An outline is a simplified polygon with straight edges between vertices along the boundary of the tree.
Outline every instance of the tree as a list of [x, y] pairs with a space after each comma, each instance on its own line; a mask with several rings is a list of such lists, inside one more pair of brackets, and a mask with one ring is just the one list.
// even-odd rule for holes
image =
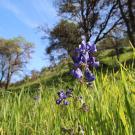
[[82, 33], [83, 34], [86, 36], [87, 40], [92, 39], [94, 38], [94, 42], [96, 43], [106, 37], [111, 31], [112, 30], [123, 23], [122, 21], [122, 17], [120, 15], [119, 17], [118, 8], [118, 1], [116, 0], [75, 0], [61, 0], [57, 1], [55, 0], [57, 6], [59, 11], [59, 14], [64, 16], [66, 19], [71, 20], [78, 23]]
[[129, 38], [129, 39], [135, 48], [135, 1], [133, 0], [118, 0], [118, 4], [120, 11], [121, 16], [124, 21], [126, 28], [127, 34]]
[[[123, 24], [122, 17], [121, 17], [119, 12], [118, 11], [118, 1], [116, 0], [111, 0], [113, 1], [107, 0], [61, 0], [57, 1], [55, 0], [59, 13], [63, 18], [63, 15], [66, 20], [61, 20], [49, 33], [50, 46], [46, 49], [46, 53], [50, 54], [55, 50], [61, 49], [63, 53], [62, 49], [66, 50], [68, 54], [72, 54], [71, 50], [73, 50], [81, 41], [81, 35], [85, 35], [87, 39], [87, 40], [92, 39], [94, 43], [96, 43], [107, 37], [110, 33], [110, 32]], [[43, 27], [41, 29], [45, 34], [48, 33], [48, 29], [47, 29]]]
[[31, 73], [31, 80], [33, 81], [37, 79], [39, 77], [40, 73], [40, 72], [36, 70], [32, 70]]
[[2, 85], [2, 80], [3, 80], [5, 76], [6, 66], [6, 58], [3, 52], [4, 52], [4, 50], [2, 46], [4, 45], [4, 40], [1, 39], [0, 42], [0, 88]]
[[[70, 54], [73, 49], [80, 43], [81, 39], [81, 34], [78, 28], [78, 25], [72, 22], [67, 21], [65, 20], [61, 20], [60, 23], [57, 24], [50, 32], [50, 36], [49, 41], [50, 39], [50, 46], [46, 49], [48, 50], [46, 50], [48, 54], [52, 54], [50, 53], [54, 50], [64, 49]], [[60, 55], [62, 56], [64, 55], [62, 54], [66, 52], [62, 51], [63, 53]]]
[[10, 83], [12, 76], [17, 74], [18, 72], [23, 71], [23, 69], [28, 62], [28, 61], [31, 57], [31, 53], [33, 52], [33, 45], [29, 42], [27, 42], [24, 38], [20, 37], [18, 37], [16, 38], [7, 40], [5, 39], [0, 39], [0, 62], [2, 65], [0, 67], [0, 74], [1, 78], [0, 85], [3, 81], [5, 85], [6, 90], [7, 89]]

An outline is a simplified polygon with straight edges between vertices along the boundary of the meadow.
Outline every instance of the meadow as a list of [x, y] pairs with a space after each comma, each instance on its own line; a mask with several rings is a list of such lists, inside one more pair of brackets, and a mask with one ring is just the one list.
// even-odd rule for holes
[[135, 135], [135, 8], [135, 0], [47, 0], [31, 0], [27, 1], [7, 0], [0, 0], [0, 13], [1, 17], [0, 26], [0, 135]]
[[[88, 86], [84, 84], [80, 84], [77, 80], [71, 80], [73, 79], [65, 74], [67, 69], [60, 72], [54, 71], [51, 73], [55, 72], [53, 76], [45, 80], [43, 76], [39, 78], [34, 82], [29, 84], [23, 84], [16, 90], [12, 88], [12, 90], [0, 90], [0, 134], [3, 135], [84, 135], [135, 135], [135, 75], [134, 62], [130, 66], [126, 66], [121, 64], [119, 69], [117, 71], [111, 70], [105, 69], [107, 70], [99, 69], [98, 71], [94, 70], [96, 78], [92, 86]], [[66, 106], [56, 104], [57, 92], [62, 89], [66, 89], [68, 87], [73, 89], [73, 97], [69, 98], [70, 104]], [[33, 90], [34, 88], [34, 92], [30, 92]]]

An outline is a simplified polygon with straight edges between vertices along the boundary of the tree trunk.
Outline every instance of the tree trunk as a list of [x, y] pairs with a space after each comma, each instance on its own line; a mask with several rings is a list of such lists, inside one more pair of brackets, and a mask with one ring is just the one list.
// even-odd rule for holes
[[85, 32], [86, 42], [88, 42], [90, 38], [89, 36], [89, 32], [87, 31]]
[[11, 76], [11, 65], [10, 60], [11, 62], [11, 57], [9, 57], [9, 66], [8, 64], [9, 68], [8, 66], [7, 76], [6, 80], [5, 89], [9, 89], [8, 88], [10, 82]]
[[135, 47], [135, 42], [134, 35], [135, 31], [134, 16], [132, 10], [132, 3], [133, 5], [132, 1], [133, 2], [132, 0], [128, 0], [128, 4], [127, 2], [128, 6], [127, 9], [128, 7], [128, 18], [126, 15], [123, 9], [122, 5], [121, 0], [118, 0], [119, 7], [121, 15], [124, 21], [127, 28], [127, 32], [129, 39], [134, 47]]
[[119, 60], [119, 49], [117, 47], [115, 50], [117, 58], [118, 62]]
[[4, 72], [2, 70], [0, 81], [0, 87], [2, 87], [2, 81], [4, 77]]
[[135, 3], [135, 1], [133, 0], [128, 0], [128, 9], [130, 21], [130, 25], [132, 29], [133, 34], [135, 31], [135, 16], [132, 9], [135, 8], [133, 6]]
[[129, 37], [129, 39], [134, 47], [135, 47], [135, 41], [134, 37], [135, 31], [135, 16], [134, 16], [132, 8], [133, 8], [133, 2], [135, 1], [131, 0], [128, 0], [128, 5], [127, 3], [128, 7], [129, 19], [130, 33], [128, 33]]
[[6, 82], [5, 87], [5, 89], [9, 89], [8, 88], [10, 82], [11, 76], [9, 71], [10, 71], [9, 69]]

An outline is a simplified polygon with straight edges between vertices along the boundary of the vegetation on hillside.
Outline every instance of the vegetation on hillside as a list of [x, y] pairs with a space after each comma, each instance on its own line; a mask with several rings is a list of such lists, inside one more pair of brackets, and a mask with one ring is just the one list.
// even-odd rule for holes
[[[70, 77], [66, 80], [65, 76], [60, 75], [56, 77], [56, 80], [53, 78], [48, 79], [48, 83], [44, 80], [40, 79], [36, 81], [36, 84], [40, 87], [36, 87], [35, 82], [29, 86], [25, 84], [20, 87], [20, 92], [8, 91], [1, 91], [0, 106], [0, 130], [1, 134], [23, 134], [27, 135], [32, 134], [47, 134], [45, 135], [56, 134], [58, 135], [63, 134], [78, 134], [82, 132], [87, 135], [102, 134], [127, 134], [131, 135], [135, 134], [135, 115], [134, 117], [135, 109], [135, 71], [132, 66], [128, 67], [121, 66], [121, 68], [116, 72], [108, 70], [104, 71], [101, 69], [99, 72], [95, 71], [96, 79], [92, 86], [88, 87], [85, 85], [80, 85], [77, 81], [71, 82]], [[61, 106], [56, 105], [55, 101], [57, 97], [56, 93], [61, 89], [65, 89], [69, 87], [73, 89], [73, 94], [74, 96], [70, 98], [70, 105], [66, 106], [61, 105]], [[28, 91], [25, 90], [28, 89]]]
[[[48, 39], [49, 43], [45, 50], [47, 55], [50, 54], [50, 67], [43, 67], [41, 71], [33, 70], [31, 71], [31, 75], [26, 75], [23, 79], [11, 84], [13, 76], [18, 76], [20, 72], [24, 71], [33, 51], [33, 44], [20, 37], [9, 39], [0, 38], [0, 135], [135, 135], [135, 53], [135, 13], [134, 6], [135, 4], [133, 0], [58, 0], [54, 0], [55, 6], [62, 19], [51, 29], [47, 28], [47, 26], [40, 26], [38, 27], [43, 33], [42, 39]], [[82, 43], [80, 45], [81, 35], [83, 39]]]

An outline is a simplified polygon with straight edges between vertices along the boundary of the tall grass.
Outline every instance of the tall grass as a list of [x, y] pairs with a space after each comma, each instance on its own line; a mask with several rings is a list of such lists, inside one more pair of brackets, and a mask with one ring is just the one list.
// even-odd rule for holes
[[[21, 89], [21, 92], [18, 93], [1, 90], [0, 101], [0, 134], [3, 135], [67, 135], [77, 135], [81, 134], [90, 135], [135, 135], [135, 71], [133, 67], [127, 68], [121, 66], [121, 69], [116, 72], [107, 70], [106, 72], [101, 71], [97, 73], [95, 70], [96, 79], [92, 87], [88, 87], [85, 85], [80, 85], [79, 83], [75, 82], [73, 86], [74, 91], [74, 95], [81, 96], [83, 97], [82, 100], [77, 100], [78, 97], [70, 98], [70, 105], [66, 106], [59, 105], [61, 106], [56, 105], [55, 101], [57, 97], [57, 91], [61, 88], [65, 88], [68, 84], [68, 82], [63, 83], [62, 81], [56, 86], [52, 84], [50, 87], [39, 81], [39, 87], [36, 93], [33, 94], [26, 92], [24, 85]], [[39, 100], [34, 100], [32, 96], [39, 95]], [[59, 80], [62, 78], [58, 78]]]

